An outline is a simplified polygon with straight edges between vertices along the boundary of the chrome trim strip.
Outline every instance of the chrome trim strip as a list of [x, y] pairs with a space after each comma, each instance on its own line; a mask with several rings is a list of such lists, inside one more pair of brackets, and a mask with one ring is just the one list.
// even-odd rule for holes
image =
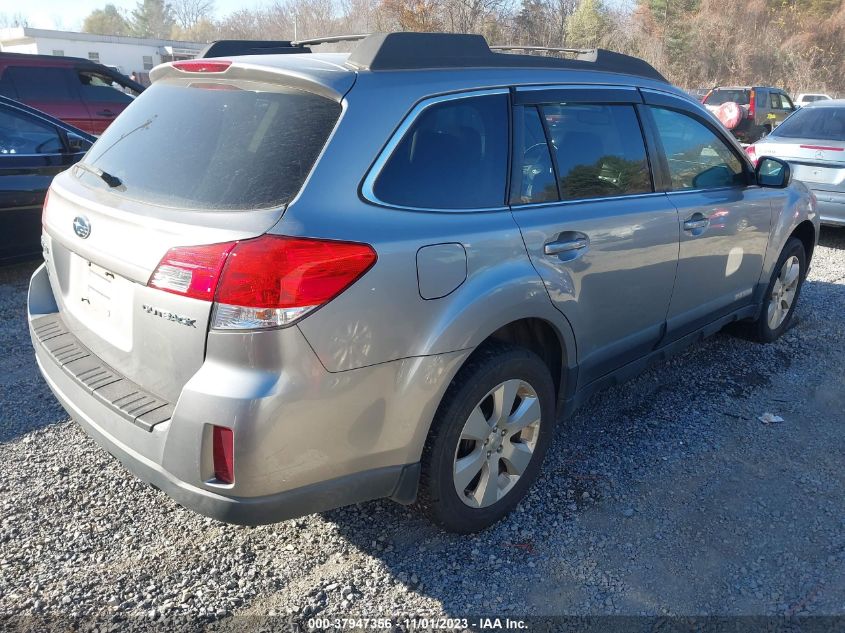
[[378, 199], [374, 191], [375, 183], [385, 165], [409, 130], [423, 111], [435, 104], [462, 99], [483, 96], [509, 94], [509, 88], [495, 88], [445, 94], [427, 98], [417, 103], [396, 130], [375, 161], [370, 168], [361, 186], [361, 195], [367, 201], [381, 206], [398, 209], [416, 211], [456, 212], [454, 213], [503, 211], [509, 208], [506, 204], [499, 207], [479, 208], [458, 208], [450, 209], [415, 207], [392, 204]]
[[668, 192], [660, 191], [649, 192], [634, 194], [625, 194], [613, 196], [603, 197], [583, 198], [532, 203], [514, 204], [512, 206], [513, 211], [517, 212], [524, 209], [529, 209], [588, 203], [634, 199], [644, 198], [664, 195]]
[[515, 86], [516, 92], [547, 91], [545, 90], [555, 91], [559, 90], [563, 91], [568, 90], [624, 90], [636, 93], [638, 90], [637, 86], [626, 85], [592, 84], [576, 84], [569, 83], [565, 84], [549, 84], [525, 86]]

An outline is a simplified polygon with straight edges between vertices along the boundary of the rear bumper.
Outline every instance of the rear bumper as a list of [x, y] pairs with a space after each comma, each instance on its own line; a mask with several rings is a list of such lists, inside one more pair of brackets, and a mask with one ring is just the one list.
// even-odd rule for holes
[[[251, 525], [270, 523], [376, 498], [389, 497], [408, 504], [415, 497], [422, 444], [440, 397], [465, 353], [399, 361], [337, 374], [327, 373], [310, 350], [296, 348], [302, 335], [294, 327], [286, 331], [284, 369], [277, 368], [273, 377], [261, 365], [260, 353], [250, 350], [253, 364], [241, 366], [236, 357], [244, 342], [232, 337], [222, 346], [226, 362], [212, 359], [215, 343], [210, 341], [207, 361], [196, 375], [185, 385], [169, 419], [150, 425], [134, 419], [63, 366], [73, 362], [40, 340], [34, 328], [57, 310], [45, 266], [38, 268], [30, 283], [28, 315], [32, 340], [41, 373], [61, 404], [95, 441], [120, 460], [129, 471], [168, 494], [184, 507], [228, 523]], [[235, 439], [235, 483], [229, 486], [214, 480], [210, 441], [210, 423], [233, 427]], [[445, 385], [426, 382], [421, 376], [444, 375]]]
[[845, 226], [845, 193], [828, 191], [814, 188], [813, 183], [805, 183], [815, 195], [817, 200], [817, 210], [819, 214], [821, 224], [833, 226]]
[[385, 467], [357, 473], [275, 494], [253, 497], [230, 497], [199, 488], [177, 478], [162, 467], [107, 433], [95, 418], [103, 419], [111, 414], [89, 396], [88, 402], [72, 379], [47, 358], [44, 349], [35, 347], [38, 365], [47, 383], [60, 403], [94, 440], [122, 463], [124, 467], [140, 479], [161, 490], [182, 506], [209, 517], [229, 523], [244, 525], [257, 525], [277, 522], [354, 503], [385, 497], [392, 497], [401, 502], [412, 502], [419, 473], [419, 464]]

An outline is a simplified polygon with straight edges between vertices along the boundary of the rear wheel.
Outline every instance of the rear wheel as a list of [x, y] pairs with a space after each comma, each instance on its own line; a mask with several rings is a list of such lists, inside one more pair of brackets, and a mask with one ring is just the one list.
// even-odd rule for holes
[[544, 456], [553, 434], [555, 389], [548, 368], [538, 356], [528, 350], [513, 345], [496, 343], [479, 350], [461, 370], [449, 388], [438, 410], [423, 454], [419, 506], [433, 521], [449, 531], [467, 533], [479, 531], [498, 521], [511, 511], [525, 495], [538, 474]]
[[777, 339], [789, 328], [806, 274], [806, 256], [803, 244], [798, 238], [791, 237], [787, 242], [774, 269], [762, 303], [761, 310], [756, 320], [749, 324], [749, 333], [752, 339], [762, 342], [771, 342]]

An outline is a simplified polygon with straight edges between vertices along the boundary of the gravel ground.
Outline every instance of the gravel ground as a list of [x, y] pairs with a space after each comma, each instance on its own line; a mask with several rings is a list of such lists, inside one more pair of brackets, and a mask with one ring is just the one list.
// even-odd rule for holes
[[[0, 270], [0, 440], [4, 459], [0, 471], [0, 621], [13, 616], [74, 617], [112, 623], [162, 622], [228, 628], [233, 614], [278, 615], [301, 622], [311, 615], [496, 614], [649, 614], [830, 614], [845, 614], [845, 231], [825, 230], [798, 308], [799, 324], [774, 345], [757, 345], [723, 333], [595, 399], [559, 429], [540, 481], [511, 518], [478, 536], [445, 535], [403, 507], [383, 500], [271, 526], [247, 528], [224, 525], [181, 509], [165, 495], [137, 481], [68, 419], [38, 375], [24, 321], [25, 288], [34, 264]], [[784, 422], [766, 425], [757, 420], [765, 411], [784, 417]]]

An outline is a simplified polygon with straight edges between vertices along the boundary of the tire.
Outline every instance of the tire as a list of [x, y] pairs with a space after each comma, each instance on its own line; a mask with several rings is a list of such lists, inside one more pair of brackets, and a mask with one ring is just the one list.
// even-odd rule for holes
[[[775, 341], [789, 328], [807, 271], [806, 255], [803, 243], [795, 237], [790, 237], [786, 243], [776, 264], [764, 295], [760, 312], [755, 320], [749, 323], [746, 332], [748, 337], [759, 342], [767, 343]], [[796, 264], [798, 268], [797, 277], [785, 276], [789, 271], [793, 271]], [[780, 313], [773, 314], [772, 310], [776, 310], [779, 305]], [[793, 266], [786, 266], [789, 261]]]
[[[525, 495], [538, 474], [555, 427], [555, 388], [548, 368], [536, 354], [522, 347], [501, 343], [492, 343], [478, 349], [456, 376], [438, 407], [423, 453], [418, 508], [434, 522], [446, 530], [458, 533], [473, 533], [487, 528], [511, 512]], [[498, 415], [509, 406], [497, 406], [497, 401], [512, 402], [508, 415]], [[494, 468], [497, 474], [494, 480], [489, 475]], [[520, 422], [527, 425], [517, 432]]]

